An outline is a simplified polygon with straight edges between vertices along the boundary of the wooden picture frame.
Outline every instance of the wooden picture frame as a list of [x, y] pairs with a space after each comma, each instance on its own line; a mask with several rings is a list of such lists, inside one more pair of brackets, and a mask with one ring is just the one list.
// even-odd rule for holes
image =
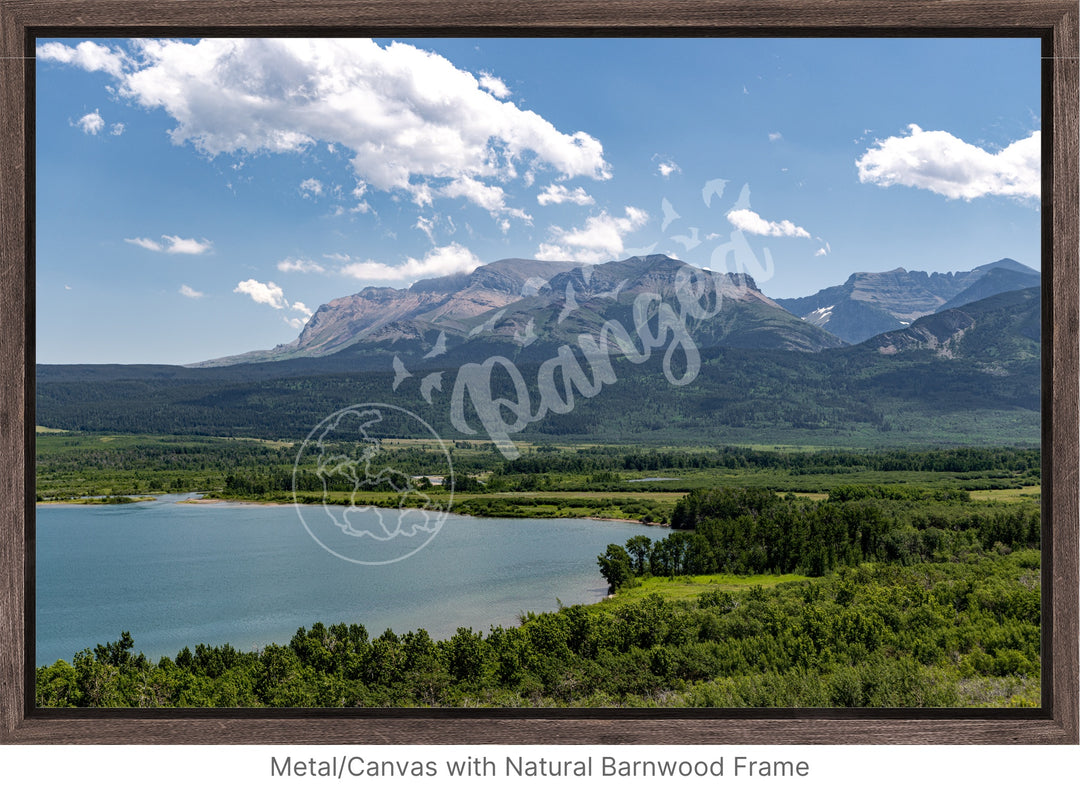
[[[1080, 311], [1078, 123], [1078, 10], [1074, 0], [915, 0], [881, 4], [849, 0], [672, 0], [668, 2], [573, 0], [516, 3], [493, 0], [371, 2], [367, 0], [251, 0], [240, 5], [224, 0], [0, 0], [0, 338], [0, 743], [407, 744], [572, 743], [701, 744], [933, 744], [1078, 743], [1078, 545], [1080, 494], [1080, 434], [1078, 430]], [[1042, 708], [989, 710], [710, 710], [706, 711], [318, 710], [48, 710], [35, 708], [32, 651], [34, 608], [34, 140], [34, 45], [36, 37], [172, 35], [324, 35], [332, 32], [353, 35], [442, 36], [1024, 36], [1041, 38], [1043, 57], [1043, 352], [1043, 456]]]

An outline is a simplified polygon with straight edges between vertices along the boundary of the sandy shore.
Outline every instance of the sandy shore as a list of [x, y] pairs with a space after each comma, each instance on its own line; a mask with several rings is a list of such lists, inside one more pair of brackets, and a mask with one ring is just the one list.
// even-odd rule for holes
[[[36, 506], [68, 506], [72, 505], [89, 506], [117, 506], [142, 502], [154, 502], [160, 499], [154, 496], [139, 496], [131, 498], [131, 502], [110, 503], [91, 498], [76, 498], [65, 500], [53, 500], [36, 502]], [[248, 506], [288, 507], [293, 503], [273, 502], [267, 502], [255, 500], [239, 500], [197, 497], [188, 499], [179, 500], [172, 504], [197, 505], [225, 505]]]
[[96, 498], [91, 498], [83, 497], [64, 500], [57, 500], [41, 501], [35, 502], [36, 506], [69, 506], [73, 505], [88, 506], [118, 506], [143, 502], [153, 502], [158, 498], [151, 496], [130, 497], [131, 502], [106, 502]]
[[191, 499], [181, 500], [174, 504], [197, 505], [226, 505], [249, 506], [280, 507], [289, 507], [294, 503], [290, 503], [252, 500], [240, 500], [213, 498], [193, 498]]
[[[241, 507], [248, 506], [277, 507], [291, 507], [294, 503], [286, 502], [195, 497], [176, 501], [174, 504], [191, 505], [221, 505]], [[506, 517], [480, 515], [455, 511], [451, 509], [450, 513], [456, 516], [480, 518], [517, 518], [558, 520], [563, 517], [568, 520], [579, 519], [598, 521], [628, 523], [647, 526], [666, 527], [663, 523], [655, 522], [646, 522], [636, 519], [604, 517], [597, 516], [557, 517], [536, 516]], [[78, 499], [37, 502], [37, 506], [60, 505], [104, 506], [112, 504], [120, 505], [129, 503], [109, 503], [80, 498]], [[133, 498], [133, 502], [157, 501], [156, 497], [144, 496]], [[340, 505], [335, 503], [334, 507], [345, 507], [344, 502]]]

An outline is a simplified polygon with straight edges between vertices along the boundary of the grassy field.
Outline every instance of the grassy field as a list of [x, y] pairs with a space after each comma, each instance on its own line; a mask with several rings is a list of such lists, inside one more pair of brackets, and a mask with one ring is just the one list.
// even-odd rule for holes
[[754, 587], [769, 588], [785, 583], [796, 582], [811, 582], [815, 579], [802, 575], [756, 575], [742, 576], [727, 574], [669, 577], [648, 577], [636, 580], [634, 586], [620, 589], [617, 593], [602, 600], [603, 607], [608, 608], [635, 602], [648, 595], [660, 595], [669, 600], [695, 599], [701, 595], [713, 591], [737, 592], [746, 591]]
[[1041, 485], [1017, 487], [992, 490], [977, 490], [969, 492], [971, 500], [1003, 502], [1038, 501], [1041, 497]]

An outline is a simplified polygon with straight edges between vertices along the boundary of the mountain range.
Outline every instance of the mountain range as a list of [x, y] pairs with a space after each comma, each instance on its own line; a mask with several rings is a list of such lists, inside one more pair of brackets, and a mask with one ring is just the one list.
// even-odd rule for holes
[[194, 364], [205, 367], [324, 356], [348, 350], [425, 349], [429, 358], [477, 339], [513, 341], [524, 347], [540, 341], [534, 352], [544, 352], [583, 333], [597, 334], [606, 321], [629, 322], [634, 300], [645, 291], [669, 300], [675, 295], [679, 272], [714, 281], [724, 299], [719, 314], [694, 329], [697, 345], [813, 351], [864, 341], [878, 334], [907, 326], [922, 316], [1004, 292], [1040, 285], [1040, 273], [1009, 258], [964, 271], [943, 273], [903, 270], [854, 273], [843, 285], [828, 287], [808, 297], [772, 300], [746, 275], [718, 276], [661, 254], [601, 264], [508, 259], [481, 266], [469, 273], [418, 281], [408, 288], [370, 287], [319, 306], [295, 340], [277, 347]]
[[1039, 286], [1041, 277], [1038, 271], [1007, 258], [966, 271], [942, 273], [906, 270], [899, 268], [886, 272], [859, 272], [852, 274], [844, 284], [826, 288], [808, 297], [776, 300], [778, 304], [793, 314], [832, 333], [847, 343], [858, 343], [881, 333], [908, 325], [921, 317], [943, 309], [955, 307], [1003, 292]]
[[[321, 305], [294, 342], [270, 349], [191, 366], [39, 365], [37, 371], [37, 423], [51, 428], [132, 432], [301, 438], [325, 415], [359, 402], [382, 402], [412, 410], [446, 436], [462, 436], [462, 428], [451, 425], [451, 397], [460, 368], [498, 357], [519, 375], [535, 404], [539, 374], [561, 356], [564, 374], [569, 352], [589, 371], [582, 340], [611, 353], [611, 381], [594, 396], [578, 396], [572, 413], [553, 412], [528, 424], [523, 438], [586, 441], [840, 443], [1031, 443], [1040, 440], [1040, 293], [1037, 272], [1007, 259], [966, 271], [857, 273], [842, 284], [796, 300], [772, 300], [746, 275], [716, 275], [659, 254], [600, 264], [503, 260], [465, 274], [419, 281], [407, 289], [371, 288]], [[667, 335], [683, 324], [701, 365], [693, 380], [673, 386], [664, 360]], [[509, 374], [495, 374], [489, 386], [496, 397], [515, 392]], [[633, 356], [651, 334], [657, 338], [651, 357]]]
[[471, 352], [477, 343], [512, 343], [536, 357], [585, 333], [597, 335], [606, 322], [617, 321], [632, 330], [633, 304], [645, 292], [673, 302], [678, 292], [680, 273], [714, 286], [722, 299], [719, 313], [694, 329], [699, 347], [712, 345], [812, 351], [843, 345], [841, 340], [819, 326], [798, 319], [760, 291], [749, 275], [717, 275], [660, 254], [600, 264], [506, 259], [482, 266], [470, 273], [418, 281], [406, 289], [371, 287], [320, 306], [294, 341], [274, 348], [195, 364], [204, 367], [328, 355], [352, 349], [357, 352], [385, 349], [424, 350], [429, 358], [464, 345]]

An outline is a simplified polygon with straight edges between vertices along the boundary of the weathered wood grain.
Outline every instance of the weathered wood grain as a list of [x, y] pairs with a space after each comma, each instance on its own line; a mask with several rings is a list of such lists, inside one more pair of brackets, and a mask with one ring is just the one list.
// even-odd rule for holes
[[862, 33], [889, 29], [985, 32], [1052, 28], [1061, 14], [1069, 11], [1067, 0], [901, 0], [889, 3], [868, 3], [863, 0], [664, 0], [650, 2], [646, 0], [528, 0], [516, 3], [503, 0], [400, 0], [390, 3], [368, 0], [314, 0], [310, 2], [275, 2], [268, 0], [60, 0], [4, 0], [20, 23], [54, 36], [58, 30], [81, 36], [102, 25], [114, 33], [159, 27], [173, 33], [186, 26], [208, 29], [243, 29], [264, 34], [276, 28], [294, 33], [332, 33], [332, 27], [358, 32], [376, 29], [398, 35], [416, 35], [419, 30], [467, 36], [479, 31], [518, 35], [549, 30], [561, 33], [631, 32], [636, 28], [648, 33], [727, 29], [737, 35], [770, 35], [764, 28], [830, 30], [860, 28]]
[[1050, 266], [1050, 292], [1044, 286], [1043, 393], [1044, 398], [1043, 473], [1051, 490], [1044, 500], [1044, 530], [1043, 575], [1043, 612], [1042, 623], [1044, 670], [1043, 705], [1053, 709], [1054, 719], [1077, 740], [1080, 681], [1077, 666], [1078, 634], [1078, 592], [1080, 480], [1078, 445], [1080, 438], [1080, 373], [1078, 369], [1080, 338], [1080, 248], [1080, 216], [1080, 177], [1077, 166], [1080, 149], [1080, 120], [1076, 109], [1080, 92], [1080, 60], [1078, 56], [1077, 8], [1064, 15], [1047, 41], [1051, 51], [1044, 63], [1044, 119], [1051, 120], [1051, 141], [1044, 151], [1043, 232], [1043, 263]]

